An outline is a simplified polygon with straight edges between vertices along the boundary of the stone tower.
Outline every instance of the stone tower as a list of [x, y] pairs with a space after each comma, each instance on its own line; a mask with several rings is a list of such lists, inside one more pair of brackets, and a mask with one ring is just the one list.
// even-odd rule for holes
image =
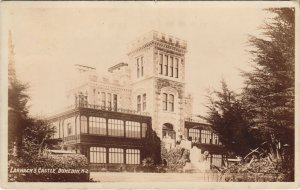
[[12, 38], [12, 34], [11, 30], [9, 30], [8, 47], [8, 84], [10, 88], [11, 83], [16, 79], [15, 62], [15, 57], [14, 59], [15, 54], [14, 50], [14, 46]]
[[131, 74], [132, 96], [132, 108], [141, 111], [149, 112], [152, 117], [152, 127], [160, 138], [174, 142], [176, 138], [183, 134], [185, 113], [185, 54], [187, 51], [187, 45], [185, 41], [175, 37], [154, 31], [152, 31], [137, 39], [129, 45], [129, 65]]

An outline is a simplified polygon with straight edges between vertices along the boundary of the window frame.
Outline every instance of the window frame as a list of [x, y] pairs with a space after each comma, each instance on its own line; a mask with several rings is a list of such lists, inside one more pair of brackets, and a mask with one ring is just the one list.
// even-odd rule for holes
[[109, 148], [108, 155], [109, 153], [109, 163], [116, 164], [124, 164], [124, 149], [120, 148], [116, 148], [112, 147], [113, 148]]
[[168, 94], [167, 93], [163, 93], [162, 96], [163, 96], [162, 99], [163, 111], [167, 111], [168, 109]]
[[89, 151], [90, 155], [90, 160], [89, 158], [90, 163], [95, 164], [103, 164], [101, 163], [106, 164], [107, 162], [107, 151], [105, 147], [90, 147]]
[[173, 94], [169, 94], [169, 99], [168, 97], [169, 103], [168, 101], [169, 105], [169, 110], [170, 112], [174, 112], [174, 106], [175, 96]]
[[137, 95], [137, 111], [140, 112], [141, 110], [141, 95]]
[[160, 55], [159, 68], [159, 74], [161, 74], [162, 76], [163, 72], [163, 61], [164, 55], [162, 54], [158, 54]]
[[143, 95], [143, 104], [142, 108], [143, 106], [143, 111], [145, 111], [147, 107], [147, 96], [145, 92]]
[[139, 149], [126, 149], [126, 164], [131, 165], [139, 165], [141, 162], [140, 158], [141, 152]]
[[124, 127], [124, 121], [119, 119], [108, 119], [108, 123], [107, 128], [108, 132], [107, 135], [109, 136], [120, 137], [124, 137], [125, 132]]

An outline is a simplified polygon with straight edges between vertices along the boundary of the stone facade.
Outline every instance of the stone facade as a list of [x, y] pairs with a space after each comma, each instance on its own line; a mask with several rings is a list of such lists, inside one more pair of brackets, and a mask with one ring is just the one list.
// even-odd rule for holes
[[[76, 66], [80, 76], [77, 79], [76, 85], [69, 89], [68, 96], [70, 99], [70, 103], [74, 102], [74, 97], [80, 92], [87, 95], [88, 104], [107, 106], [111, 106], [112, 96], [116, 95], [118, 108], [128, 109], [149, 113], [152, 118], [152, 126], [159, 137], [163, 137], [162, 130], [164, 124], [169, 124], [173, 129], [177, 137], [183, 135], [184, 125], [184, 119], [192, 113], [192, 100], [191, 96], [186, 96], [185, 87], [185, 54], [187, 50], [187, 45], [185, 41], [178, 38], [160, 33], [155, 31], [151, 31], [137, 39], [129, 45], [128, 51], [129, 63], [120, 63], [108, 69], [108, 75], [100, 77], [95, 75], [95, 69], [82, 66]], [[172, 111], [163, 109], [163, 93], [174, 96]], [[144, 104], [143, 95], [146, 97], [146, 108], [138, 110], [138, 103]], [[169, 98], [166, 104], [170, 105]], [[102, 102], [105, 97], [106, 104]], [[103, 91], [106, 95], [102, 95]], [[141, 97], [139, 101], [138, 96]]]
[[[140, 164], [142, 159], [147, 157], [147, 142], [154, 138], [153, 131], [166, 146], [172, 148], [177, 144], [193, 146], [199, 148], [201, 153], [208, 150], [212, 153], [210, 157], [211, 163], [219, 163], [225, 152], [217, 136], [212, 130], [210, 126], [197, 118], [192, 118], [192, 111], [193, 99], [191, 95], [186, 93], [185, 84], [185, 55], [188, 46], [184, 40], [160, 33], [155, 31], [151, 31], [129, 44], [128, 52], [129, 62], [117, 64], [109, 68], [106, 75], [98, 76], [95, 68], [82, 65], [76, 65], [76, 74], [68, 86], [67, 93], [69, 107], [67, 111], [53, 115], [50, 119], [58, 132], [56, 138], [63, 138], [63, 145], [69, 149], [86, 155], [92, 164], [95, 164], [94, 157], [89, 155], [100, 155], [96, 163], [106, 164], [116, 164], [111, 158], [118, 159], [118, 163], [126, 163], [129, 159], [132, 164]], [[120, 154], [125, 157], [119, 160]]]

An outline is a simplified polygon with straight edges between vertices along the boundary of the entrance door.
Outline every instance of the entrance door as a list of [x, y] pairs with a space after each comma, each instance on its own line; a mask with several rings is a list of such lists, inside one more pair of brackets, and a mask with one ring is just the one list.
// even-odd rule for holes
[[169, 123], [165, 123], [164, 125], [163, 123], [162, 130], [162, 139], [165, 144], [166, 144], [166, 148], [170, 148], [175, 147], [176, 135], [176, 133], [173, 128], [173, 125]]

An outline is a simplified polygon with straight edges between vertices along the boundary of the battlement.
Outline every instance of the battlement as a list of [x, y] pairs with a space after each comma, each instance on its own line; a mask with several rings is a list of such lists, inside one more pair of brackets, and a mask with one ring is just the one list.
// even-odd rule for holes
[[181, 50], [186, 51], [187, 47], [187, 42], [184, 40], [178, 38], [171, 35], [169, 35], [156, 31], [153, 30], [141, 36], [129, 44], [128, 45], [128, 52], [132, 52], [151, 42], [159, 42], [164, 44], [169, 45], [173, 48], [177, 48]]

